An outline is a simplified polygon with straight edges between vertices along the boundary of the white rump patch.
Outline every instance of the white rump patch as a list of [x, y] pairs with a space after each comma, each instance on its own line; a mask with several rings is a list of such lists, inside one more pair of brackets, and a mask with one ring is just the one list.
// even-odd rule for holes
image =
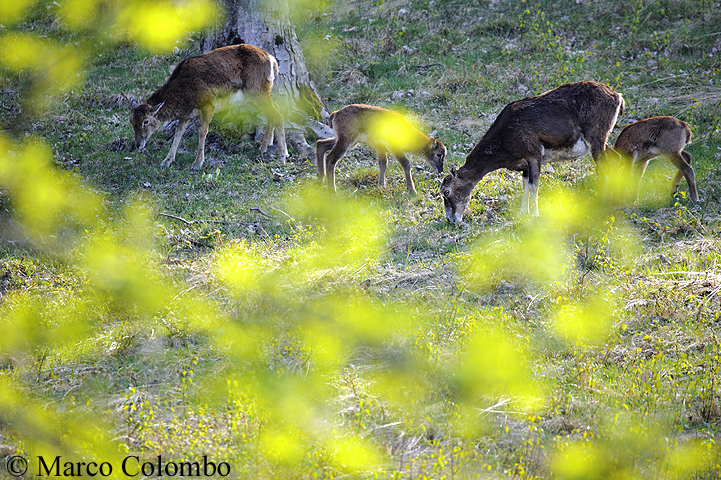
[[582, 134], [576, 143], [572, 148], [571, 151], [572, 154], [576, 155], [576, 157], [580, 157], [591, 153], [590, 145], [585, 139]]
[[622, 102], [624, 101], [622, 99], [621, 101], [617, 107], [616, 110], [613, 120], [611, 124], [611, 130], [615, 126], [618, 118]]
[[243, 90], [239, 90], [229, 95], [220, 96], [213, 99], [213, 104], [216, 110], [222, 110], [230, 108], [234, 108], [245, 103], [247, 99], [246, 95], [241, 91]]
[[246, 95], [244, 94], [242, 90], [239, 90], [229, 96], [228, 101], [231, 105], [235, 105], [245, 103], [246, 99]]
[[571, 148], [565, 149], [547, 149], [549, 150], [542, 149], [543, 159], [543, 163], [549, 163], [573, 160], [584, 156], [591, 153], [590, 145], [582, 135], [581, 135], [575, 144]]
[[269, 65], [270, 69], [268, 77], [269, 80], [272, 84], [275, 80], [275, 70], [277, 70], [273, 67], [278, 65], [277, 59], [273, 56], [269, 55], [270, 60]]

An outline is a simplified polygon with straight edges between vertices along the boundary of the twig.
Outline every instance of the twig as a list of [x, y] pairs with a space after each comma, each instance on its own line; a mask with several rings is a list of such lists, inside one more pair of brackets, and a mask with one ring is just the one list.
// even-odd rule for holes
[[268, 218], [276, 218], [275, 216], [269, 215], [264, 212], [258, 207], [252, 207], [251, 206], [250, 211], [255, 211]]
[[690, 271], [670, 271], [668, 272], [653, 272], [649, 274], [651, 275], [655, 275], [659, 276], [668, 275], [685, 275], [689, 276], [696, 275], [702, 276], [700, 275], [714, 275], [709, 272], [705, 271], [704, 272]]
[[503, 407], [509, 403], [512, 399], [502, 399], [494, 405], [484, 409], [478, 411], [479, 415], [483, 415], [491, 413], [500, 413], [504, 414], [511, 413], [519, 413], [505, 410], [499, 410], [498, 407]]
[[441, 66], [442, 68], [443, 64], [441, 63], [429, 63], [431, 64], [421, 65], [416, 65], [416, 68], [421, 70], [436, 66]]
[[371, 429], [374, 431], [386, 428], [388, 428], [403, 424], [403, 422], [399, 421], [395, 422], [393, 422], [382, 425], [375, 426]]
[[196, 288], [198, 284], [195, 284], [190, 287], [178, 293], [173, 299], [173, 300], [177, 300], [180, 296]]
[[158, 213], [158, 216], [162, 216], [180, 221], [188, 225], [192, 225], [198, 223], [214, 223], [227, 225], [228, 222], [220, 220], [215, 220], [201, 219], [189, 221], [181, 217], [176, 216], [171, 214], [164, 213], [160, 212], [162, 213]]
[[161, 216], [174, 219], [182, 222], [188, 225], [195, 223], [195, 221], [192, 221], [192, 222], [177, 216], [160, 212], [162, 213], [158, 213], [158, 216]]
[[271, 208], [275, 211], [277, 211], [283, 214], [287, 217], [292, 220], [292, 217], [290, 215], [283, 211], [277, 208], [273, 207]]
[[191, 239], [190, 240], [186, 240], [192, 245], [196, 247], [203, 247], [213, 249], [215, 248], [215, 246], [211, 244], [209, 244]]

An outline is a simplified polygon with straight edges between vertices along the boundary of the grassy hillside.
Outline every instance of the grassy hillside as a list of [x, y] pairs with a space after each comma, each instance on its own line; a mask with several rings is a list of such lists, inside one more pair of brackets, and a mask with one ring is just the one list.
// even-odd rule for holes
[[[370, 148], [359, 146], [338, 163], [336, 197], [315, 186], [315, 160], [294, 153], [285, 166], [257, 152], [258, 145], [214, 121], [206, 146], [206, 169], [189, 172], [197, 144], [195, 130], [185, 137], [172, 168], [157, 168], [171, 144], [165, 133], [155, 133], [146, 152], [126, 151], [132, 134], [123, 97], [146, 98], [187, 51], [155, 56], [125, 44], [101, 50], [81, 86], [55, 99], [47, 111], [35, 114], [22, 102], [30, 79], [2, 69], [2, 150], [18, 168], [0, 170], [0, 326], [0, 444], [32, 460], [41, 455], [112, 462], [117, 474], [124, 456], [179, 462], [208, 458], [231, 465], [230, 478], [719, 478], [721, 424], [721, 88], [721, 3], [695, 0], [554, 1], [355, 0], [313, 3], [297, 10], [294, 19], [317, 88], [328, 111], [359, 101], [402, 111], [449, 147], [448, 167], [460, 165], [506, 103], [573, 81], [597, 80], [623, 93], [627, 107], [610, 140], [628, 123], [655, 115], [674, 115], [691, 125], [693, 161], [701, 202], [690, 203], [685, 182], [672, 193], [673, 166], [663, 158], [651, 162], [637, 203], [611, 203], [597, 187], [592, 158], [544, 167], [539, 188], [540, 219], [517, 217], [522, 191], [521, 175], [503, 170], [490, 174], [477, 186], [461, 226], [447, 225], [438, 193], [441, 178], [414, 158], [417, 197], [406, 196], [401, 167], [389, 160], [386, 189], [376, 186], [377, 166]], [[71, 34], [39, 17], [11, 28], [82, 43], [82, 34]], [[32, 206], [66, 194], [69, 205], [55, 212], [33, 212]], [[46, 175], [34, 158], [48, 158], [54, 174]]]

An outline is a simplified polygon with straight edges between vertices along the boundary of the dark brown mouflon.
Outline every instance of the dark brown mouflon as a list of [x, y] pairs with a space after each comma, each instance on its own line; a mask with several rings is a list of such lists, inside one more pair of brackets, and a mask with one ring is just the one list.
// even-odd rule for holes
[[591, 153], [598, 167], [602, 166], [609, 135], [618, 117], [623, 112], [624, 102], [622, 96], [606, 85], [589, 81], [566, 84], [540, 95], [512, 102], [505, 106], [489, 129], [467, 157], [464, 165], [455, 170], [442, 181], [441, 191], [448, 221], [455, 223], [460, 222], [468, 204], [473, 189], [486, 174], [501, 168], [522, 172], [524, 183], [524, 194], [520, 213], [538, 215], [537, 192], [542, 163], [572, 160]]

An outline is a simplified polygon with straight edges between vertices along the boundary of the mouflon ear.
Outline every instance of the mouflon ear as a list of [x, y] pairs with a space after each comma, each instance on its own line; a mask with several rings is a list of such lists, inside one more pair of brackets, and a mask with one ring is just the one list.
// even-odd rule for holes
[[455, 178], [457, 178], [457, 171], [455, 166], [452, 166], [450, 169], [450, 174]]
[[136, 108], [139, 104], [136, 100], [132, 99], [130, 101], [130, 108], [131, 110]]
[[150, 112], [152, 116], [156, 116], [161, 107], [163, 106], [165, 102], [162, 102], [159, 104]]

